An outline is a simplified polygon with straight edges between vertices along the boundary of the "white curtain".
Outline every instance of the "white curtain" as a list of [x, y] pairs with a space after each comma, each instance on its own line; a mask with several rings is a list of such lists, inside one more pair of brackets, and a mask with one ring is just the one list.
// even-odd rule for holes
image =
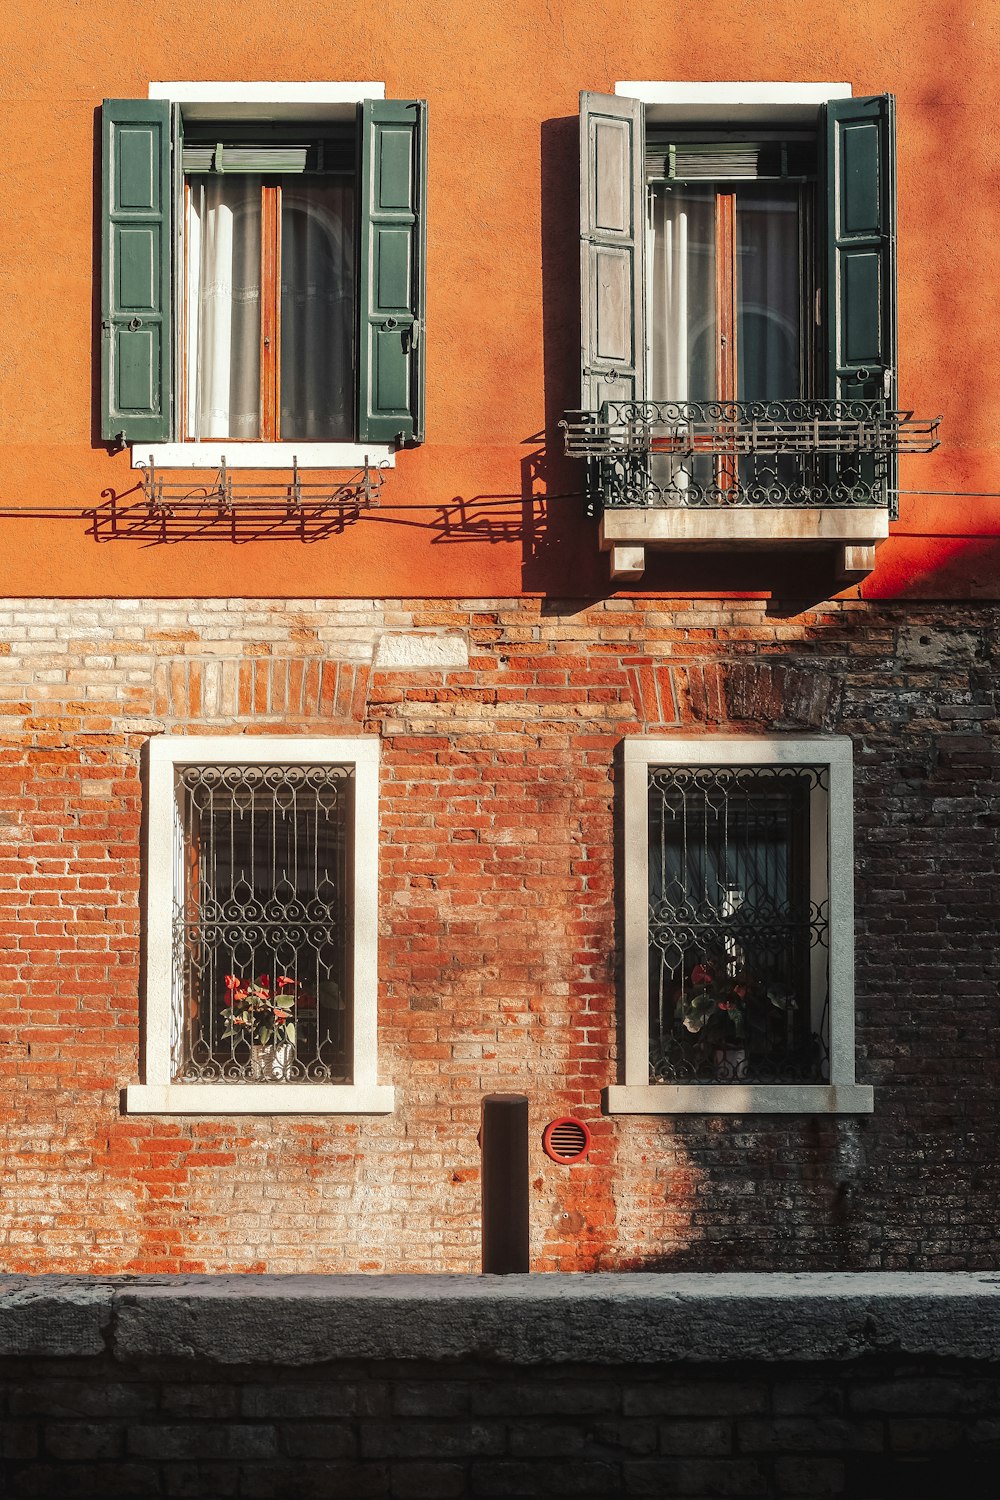
[[[715, 294], [715, 190], [672, 186], [654, 189], [647, 250], [647, 264], [651, 280], [646, 299], [650, 313], [648, 390], [653, 400], [668, 401], [709, 400], [715, 396], [716, 299]], [[693, 481], [711, 483], [711, 460], [654, 455], [650, 462], [650, 478], [677, 499]]]
[[654, 189], [647, 258], [651, 279], [648, 298], [650, 321], [648, 387], [652, 400], [711, 400], [715, 395], [715, 197], [713, 189], [666, 187]]
[[250, 175], [192, 177], [190, 185], [188, 237], [187, 362], [187, 433], [194, 439], [226, 438], [255, 439], [260, 432], [261, 237], [261, 177]]

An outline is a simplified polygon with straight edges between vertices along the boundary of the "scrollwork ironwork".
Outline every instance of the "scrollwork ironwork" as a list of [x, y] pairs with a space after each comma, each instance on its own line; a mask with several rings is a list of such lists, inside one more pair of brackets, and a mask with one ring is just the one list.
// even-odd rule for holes
[[[174, 1049], [176, 1082], [309, 1083], [350, 1082], [350, 837], [354, 777], [349, 766], [288, 764], [183, 765], [177, 769], [178, 848], [182, 893], [173, 915], [175, 994]], [[235, 1003], [252, 983], [259, 990], [255, 1005]]]
[[826, 400], [800, 398], [781, 401], [607, 401], [598, 412], [569, 412], [561, 423], [567, 456], [587, 460], [591, 498], [602, 507], [694, 507], [739, 506], [775, 508], [893, 506], [888, 484], [891, 460], [898, 454], [929, 452], [938, 446], [939, 419], [916, 419], [911, 411], [893, 410], [880, 400]]
[[650, 988], [649, 1057], [651, 1082], [784, 1083], [824, 1080], [828, 1063], [829, 906], [826, 879], [817, 873], [825, 850], [813, 848], [819, 802], [827, 797], [828, 769], [815, 766], [651, 766], [648, 777], [649, 841], [648, 943]]

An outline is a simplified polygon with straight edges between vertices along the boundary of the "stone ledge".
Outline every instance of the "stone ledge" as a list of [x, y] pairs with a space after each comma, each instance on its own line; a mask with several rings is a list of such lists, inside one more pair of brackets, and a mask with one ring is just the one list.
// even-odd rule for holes
[[498, 1278], [469, 1276], [225, 1276], [108, 1278], [0, 1276], [0, 1356], [86, 1356], [107, 1351], [124, 1364], [177, 1357], [222, 1365], [308, 1365], [344, 1359], [474, 1360], [507, 1364], [581, 1363], [606, 1365], [693, 1362], [849, 1360], [873, 1354], [997, 1361], [1000, 1352], [1000, 1274], [954, 1273], [649, 1274], [542, 1275]]

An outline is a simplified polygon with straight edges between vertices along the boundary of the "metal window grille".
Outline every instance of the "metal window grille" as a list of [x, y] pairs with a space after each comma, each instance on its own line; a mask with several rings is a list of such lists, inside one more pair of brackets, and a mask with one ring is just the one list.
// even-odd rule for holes
[[352, 996], [351, 989], [353, 770], [346, 766], [265, 764], [257, 765], [187, 765], [177, 770], [175, 906], [173, 916], [175, 995], [173, 1036], [174, 1076], [176, 1082], [350, 1082]]
[[825, 1081], [828, 1070], [829, 997], [829, 932], [826, 815], [829, 783], [827, 768], [808, 766], [650, 767], [648, 783], [649, 879], [650, 1067], [652, 1082], [767, 1083]]

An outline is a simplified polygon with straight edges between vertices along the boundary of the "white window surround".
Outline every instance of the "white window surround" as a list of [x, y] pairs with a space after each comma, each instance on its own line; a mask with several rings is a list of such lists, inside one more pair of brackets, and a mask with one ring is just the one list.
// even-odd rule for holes
[[852, 97], [852, 85], [848, 83], [754, 82], [684, 82], [627, 81], [615, 83], [615, 95], [642, 100], [646, 106], [646, 119], [652, 123], [704, 124], [707, 119], [720, 123], [766, 123], [777, 119], [785, 123], [815, 124], [820, 105], [830, 100]]
[[[847, 737], [740, 737], [718, 736], [656, 738], [639, 736], [624, 741], [625, 924], [625, 1082], [606, 1089], [606, 1109], [609, 1114], [740, 1114], [871, 1113], [874, 1108], [873, 1088], [855, 1082], [854, 957], [853, 746]], [[829, 767], [828, 872], [829, 914], [829, 1084], [653, 1084], [649, 1083], [648, 956], [648, 767], [656, 765], [808, 765]]]
[[[158, 736], [148, 745], [148, 790], [144, 1081], [126, 1088], [126, 1108], [128, 1113], [197, 1115], [387, 1113], [394, 1109], [394, 1089], [377, 1082], [377, 930], [379, 741], [373, 737]], [[173, 998], [172, 915], [174, 903], [175, 767], [203, 762], [239, 764], [280, 763], [351, 765], [355, 781], [355, 837], [353, 961], [353, 1082], [349, 1084], [271, 1083], [171, 1083], [171, 1018]]]
[[131, 463], [132, 469], [145, 469], [152, 463], [158, 468], [218, 469], [224, 459], [228, 469], [289, 470], [295, 461], [300, 469], [356, 470], [366, 465], [395, 468], [395, 449], [387, 445], [342, 443], [280, 442], [237, 442], [224, 440], [194, 442], [132, 445]]
[[[184, 119], [298, 121], [353, 119], [356, 105], [366, 98], [384, 99], [385, 82], [175, 82], [150, 82], [147, 97], [180, 104]], [[294, 460], [301, 469], [350, 470], [372, 465], [395, 467], [395, 449], [388, 445], [345, 443], [289, 443], [222, 441], [140, 444], [131, 447], [131, 468], [145, 468], [150, 462], [162, 468], [218, 469], [223, 459], [229, 469], [290, 469]]]

